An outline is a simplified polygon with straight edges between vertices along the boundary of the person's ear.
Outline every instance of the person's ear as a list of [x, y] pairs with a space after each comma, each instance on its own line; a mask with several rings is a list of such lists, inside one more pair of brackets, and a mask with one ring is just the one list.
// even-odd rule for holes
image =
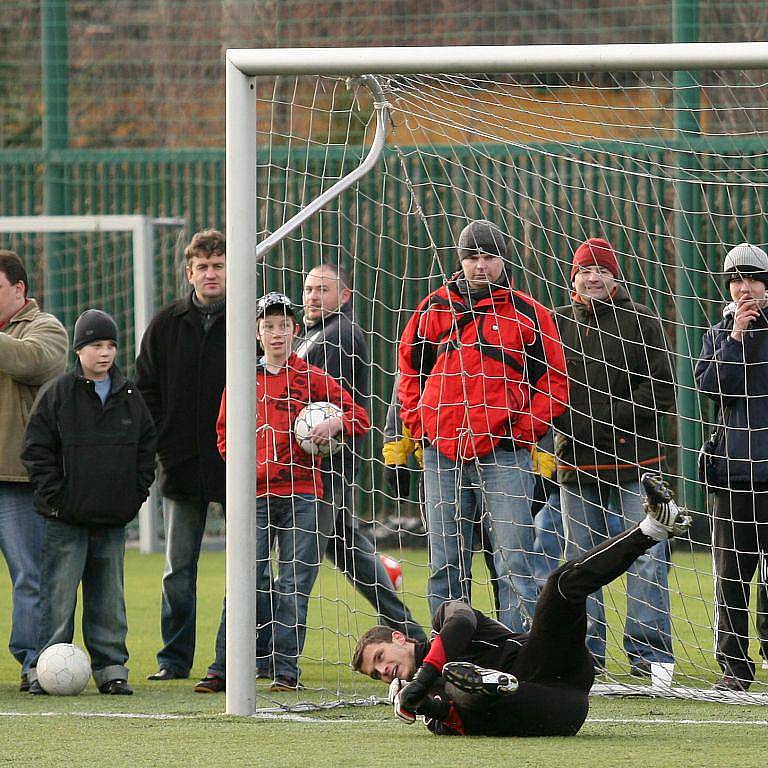
[[392, 633], [392, 642], [399, 645], [404, 645], [407, 641], [407, 639], [403, 633], [395, 629]]
[[347, 287], [343, 287], [340, 295], [341, 299], [340, 305], [342, 306], [348, 302], [352, 295], [351, 289]]

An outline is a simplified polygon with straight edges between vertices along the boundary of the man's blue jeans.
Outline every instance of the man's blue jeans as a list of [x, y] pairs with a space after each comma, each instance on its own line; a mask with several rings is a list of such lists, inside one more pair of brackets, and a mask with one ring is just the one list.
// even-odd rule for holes
[[13, 612], [9, 648], [13, 656], [22, 666], [22, 673], [27, 674], [37, 648], [40, 616], [39, 598], [41, 555], [44, 521], [34, 510], [32, 486], [28, 483], [0, 482], [0, 548], [8, 566], [12, 588]]
[[164, 646], [157, 654], [158, 667], [170, 670], [181, 677], [188, 676], [193, 663], [196, 640], [196, 597], [198, 562], [207, 518], [208, 500], [175, 500], [163, 498], [166, 545], [166, 555], [162, 586], [161, 631]]
[[534, 574], [539, 591], [543, 588], [550, 573], [558, 567], [564, 552], [564, 535], [559, 488], [549, 494], [546, 502], [536, 515], [534, 521], [536, 536], [533, 549]]
[[[408, 637], [418, 641], [427, 640], [423, 629], [413, 618], [410, 611], [400, 598], [372, 542], [361, 529], [359, 521], [354, 513], [354, 485], [353, 480], [356, 475], [352, 458], [348, 458], [348, 462], [332, 467], [327, 460], [323, 470], [324, 500], [319, 506], [320, 522], [320, 551], [325, 553], [337, 568], [341, 570], [354, 587], [376, 609], [379, 623], [400, 631]], [[345, 456], [343, 451], [332, 459]]]
[[128, 671], [126, 664], [128, 657], [126, 645], [127, 624], [124, 593], [125, 527], [78, 526], [52, 519], [45, 519], [41, 589], [41, 611], [39, 652], [56, 643], [71, 643], [73, 638], [78, 586], [82, 582], [83, 606], [83, 639], [90, 656], [94, 679], [98, 686], [113, 679], [127, 679]]
[[[275, 678], [294, 680], [299, 678], [298, 659], [304, 646], [309, 597], [319, 571], [320, 558], [317, 521], [318, 501], [313, 495], [297, 494], [291, 497], [267, 496], [258, 498], [256, 510], [256, 620], [259, 628], [256, 640], [257, 666], [262, 674], [273, 671]], [[226, 612], [224, 609], [216, 644], [216, 658], [208, 671], [221, 677], [226, 677]], [[271, 550], [275, 541], [278, 548], [277, 578], [272, 581]], [[260, 650], [266, 644], [265, 657]]]
[[467, 578], [472, 550], [472, 536], [477, 506], [481, 505], [493, 549], [494, 561], [499, 578], [499, 621], [514, 631], [526, 631], [535, 609], [536, 588], [529, 556], [534, 542], [534, 528], [530, 510], [533, 482], [530, 451], [523, 449], [513, 451], [499, 450], [478, 459], [456, 463], [429, 446], [424, 449], [424, 482], [431, 569], [428, 585], [428, 598], [432, 615], [445, 600], [470, 599]]
[[[654, 546], [627, 570], [627, 614], [624, 632], [624, 649], [632, 666], [641, 661], [667, 663], [673, 662], [668, 581], [669, 558], [667, 541], [662, 541]], [[578, 557], [607, 538], [641, 521], [645, 516], [639, 482], [628, 482], [617, 486], [605, 483], [589, 484], [562, 484], [561, 489], [561, 502], [566, 535], [566, 556], [568, 560]], [[606, 646], [606, 623], [602, 589], [591, 596], [587, 601], [588, 631], [587, 645], [600, 668], [605, 666]]]

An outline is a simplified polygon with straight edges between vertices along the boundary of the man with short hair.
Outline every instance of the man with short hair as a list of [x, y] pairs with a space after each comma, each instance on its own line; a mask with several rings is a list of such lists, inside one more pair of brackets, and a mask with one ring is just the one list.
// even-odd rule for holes
[[[576, 559], [618, 531], [636, 524], [644, 515], [639, 483], [642, 471], [660, 469], [665, 458], [661, 437], [660, 417], [674, 410], [673, 370], [661, 321], [649, 308], [634, 301], [620, 281], [620, 270], [614, 249], [606, 239], [590, 238], [576, 249], [570, 274], [574, 289], [571, 304], [555, 309], [555, 317], [565, 349], [570, 389], [570, 409], [556, 420], [556, 447], [563, 519], [567, 532], [566, 559]], [[627, 576], [627, 614], [623, 641], [633, 675], [650, 678], [652, 663], [673, 663], [668, 577], [668, 549], [662, 541], [632, 563]], [[588, 645], [600, 670], [605, 667], [606, 625], [602, 591], [588, 599]]]
[[703, 479], [712, 498], [712, 524], [716, 614], [715, 643], [717, 660], [724, 674], [715, 687], [727, 691], [746, 691], [755, 679], [755, 664], [749, 654], [749, 613], [750, 583], [755, 574], [761, 556], [768, 554], [768, 436], [768, 374], [768, 254], [757, 246], [745, 243], [733, 247], [726, 256], [723, 269], [732, 301], [725, 309], [723, 320], [707, 331], [695, 370], [698, 388], [718, 406], [718, 425], [703, 457]]
[[29, 281], [23, 262], [14, 251], [0, 250], [0, 548], [7, 563], [13, 588], [13, 613], [9, 649], [21, 666], [21, 691], [29, 690], [28, 672], [36, 651], [40, 618], [39, 593], [43, 520], [34, 511], [33, 491], [27, 471], [21, 461], [22, 442], [27, 420], [40, 387], [65, 371], [69, 338], [61, 323], [52, 315], [41, 311], [35, 299], [27, 297]]
[[[529, 625], [537, 594], [529, 553], [533, 550], [534, 530], [530, 512], [533, 487], [531, 450], [567, 405], [568, 391], [563, 350], [551, 313], [535, 299], [511, 287], [508, 275], [506, 238], [497, 225], [481, 219], [465, 226], [458, 239], [459, 269], [444, 286], [429, 294], [419, 305], [403, 332], [399, 353], [400, 382], [398, 392], [402, 406], [402, 422], [412, 438], [424, 442], [424, 482], [431, 565], [428, 594], [432, 615], [444, 601], [469, 598], [462, 563], [468, 562], [476, 510], [480, 506], [488, 527], [497, 571], [500, 603], [499, 621], [519, 632]], [[477, 503], [466, 505], [466, 489], [472, 489]]]
[[[370, 602], [379, 615], [380, 621], [415, 639], [425, 639], [424, 632], [399, 597], [384, 566], [371, 541], [363, 532], [354, 510], [355, 487], [364, 439], [350, 438], [339, 453], [328, 458], [323, 464], [324, 498], [326, 505], [321, 505], [320, 520], [321, 549], [352, 583], [357, 591]], [[368, 410], [370, 389], [370, 357], [364, 337], [353, 317], [352, 306], [352, 292], [346, 272], [334, 264], [319, 264], [307, 273], [303, 290], [304, 318], [303, 331], [296, 343], [296, 353], [301, 358], [325, 371], [345, 389], [359, 405]], [[323, 547], [323, 536], [328, 545]]]
[[[225, 356], [226, 259], [224, 234], [209, 228], [195, 234], [185, 250], [186, 276], [192, 290], [184, 297], [159, 310], [145, 332], [136, 364], [136, 382], [152, 414], [158, 431], [159, 485], [163, 496], [166, 537], [166, 559], [163, 580], [161, 625], [164, 646], [157, 655], [158, 670], [147, 679], [159, 681], [188, 677], [194, 659], [196, 628], [196, 586], [198, 562], [209, 503], [225, 503], [225, 464], [217, 449], [216, 424], [226, 377]], [[223, 637], [223, 624], [218, 632]]]
[[360, 638], [353, 653], [352, 668], [373, 678], [390, 684], [390, 697], [398, 717], [409, 724], [422, 714], [429, 729], [438, 735], [542, 736], [568, 736], [577, 733], [586, 719], [589, 706], [588, 695], [595, 677], [594, 662], [585, 644], [587, 623], [586, 602], [588, 595], [622, 575], [635, 560], [657, 542], [686, 532], [692, 519], [675, 505], [671, 491], [661, 477], [647, 474], [642, 478], [646, 494], [645, 517], [635, 526], [553, 571], [538, 599], [530, 633], [514, 633], [461, 600], [443, 603], [434, 616], [432, 642], [415, 643], [386, 627], [374, 627]]

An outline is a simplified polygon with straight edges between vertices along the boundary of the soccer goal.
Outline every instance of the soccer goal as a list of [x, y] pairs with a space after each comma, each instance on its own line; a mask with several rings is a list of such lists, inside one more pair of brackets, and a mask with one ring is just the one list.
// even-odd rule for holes
[[[157, 307], [179, 292], [177, 253], [185, 225], [184, 218], [159, 218], [140, 215], [42, 215], [0, 217], [0, 232], [4, 247], [14, 249], [24, 259], [30, 279], [29, 294], [42, 301], [43, 308], [56, 314], [70, 333], [80, 312], [89, 307], [103, 309], [115, 317], [121, 333], [118, 364], [131, 375], [143, 334]], [[147, 553], [160, 550], [158, 500], [154, 491], [140, 511], [137, 531], [140, 551]]]
[[[730, 297], [721, 270], [727, 249], [739, 243], [767, 244], [768, 43], [444, 48], [231, 50], [227, 54], [228, 405], [239, 417], [228, 430], [228, 664], [227, 711], [248, 714], [265, 693], [255, 685], [254, 526], [254, 297], [271, 290], [283, 291], [300, 304], [305, 273], [320, 261], [342, 266], [352, 275], [353, 311], [370, 344], [373, 430], [362, 456], [354, 512], [385, 552], [402, 564], [405, 576], [399, 594], [425, 628], [430, 619], [425, 594], [429, 565], [418, 494], [419, 467], [413, 459], [411, 497], [396, 500], [382, 481], [382, 432], [392, 389], [400, 335], [417, 302], [457, 272], [457, 234], [472, 219], [490, 219], [507, 237], [511, 284], [553, 309], [571, 302], [571, 268], [576, 247], [590, 237], [607, 238], [617, 254], [622, 287], [663, 322], [675, 375], [674, 404], [661, 410], [666, 474], [696, 519], [692, 534], [653, 555], [670, 627], [671, 662], [654, 678], [635, 677], [624, 618], [652, 616], [660, 605], [629, 605], [625, 580], [605, 591], [601, 634], [605, 643], [604, 674], [596, 690], [756, 702], [768, 692], [768, 672], [761, 670], [761, 650], [768, 653], [768, 607], [756, 601], [760, 579], [752, 580], [748, 642], [758, 670], [749, 694], [730, 695], [711, 691], [721, 672], [714, 658], [715, 606], [708, 503], [696, 469], [700, 445], [713, 429], [715, 407], [697, 393], [693, 371], [705, 330], [720, 319]], [[307, 690], [299, 699], [317, 702], [361, 701], [382, 692], [347, 667], [356, 638], [377, 620], [378, 612], [338, 570], [326, 567], [313, 592], [303, 659]], [[374, 139], [380, 116], [375, 100], [386, 100], [391, 122], [384, 153], [368, 173], [278, 241], [269, 237], [361, 163]], [[470, 578], [473, 604], [491, 612], [494, 586], [478, 556]], [[346, 78], [372, 74], [382, 94], [373, 99], [367, 89], [347, 90]], [[603, 511], [602, 527], [613, 533], [628, 523], [621, 515]], [[557, 514], [549, 517], [549, 545], [563, 545]], [[545, 564], [540, 548], [525, 553], [532, 571]], [[270, 239], [264, 262], [253, 257], [259, 243]], [[640, 618], [634, 634], [654, 631]]]

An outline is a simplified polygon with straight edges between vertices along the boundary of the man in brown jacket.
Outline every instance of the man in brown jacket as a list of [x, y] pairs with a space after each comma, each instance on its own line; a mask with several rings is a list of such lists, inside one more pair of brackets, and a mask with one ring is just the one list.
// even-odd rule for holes
[[23, 262], [13, 251], [0, 250], [0, 548], [7, 562], [13, 587], [13, 607], [12, 626], [9, 649], [22, 666], [20, 690], [28, 690], [27, 672], [36, 648], [39, 625], [39, 604], [38, 600], [40, 559], [43, 519], [34, 512], [33, 493], [27, 472], [20, 459], [22, 440], [27, 420], [39, 387], [65, 371], [68, 345], [67, 333], [61, 323], [52, 315], [41, 311], [34, 299], [27, 298], [28, 278]]

